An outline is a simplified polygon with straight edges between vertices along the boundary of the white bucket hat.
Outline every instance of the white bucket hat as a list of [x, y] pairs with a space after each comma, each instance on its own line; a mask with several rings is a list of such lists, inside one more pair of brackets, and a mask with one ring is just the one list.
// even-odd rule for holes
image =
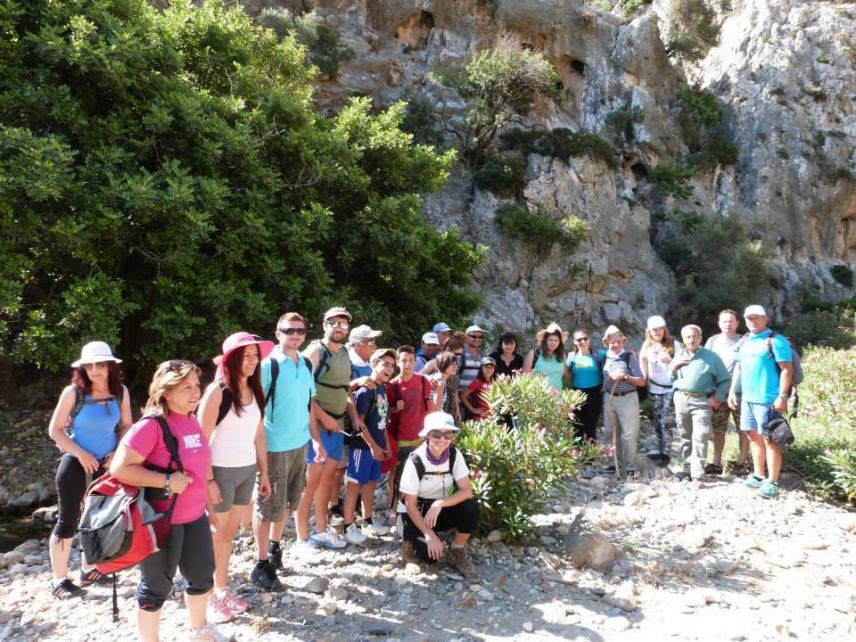
[[71, 368], [77, 368], [83, 365], [110, 361], [121, 364], [122, 360], [114, 356], [110, 347], [106, 342], [100, 341], [94, 341], [86, 344], [82, 347], [80, 358], [75, 361], [71, 364]]
[[427, 438], [428, 433], [435, 430], [444, 431], [450, 431], [459, 432], [460, 430], [455, 424], [454, 418], [450, 414], [440, 411], [436, 411], [426, 414], [423, 425], [423, 429], [419, 432], [418, 436], [423, 439]]

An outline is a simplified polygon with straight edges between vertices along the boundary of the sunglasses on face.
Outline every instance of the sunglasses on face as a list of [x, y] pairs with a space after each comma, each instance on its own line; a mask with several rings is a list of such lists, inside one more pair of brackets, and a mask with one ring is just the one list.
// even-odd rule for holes
[[343, 329], [347, 329], [350, 327], [350, 323], [346, 321], [328, 321], [324, 324], [329, 327]]
[[584, 342], [589, 341], [589, 337], [578, 337], [574, 339], [575, 344], [576, 343], [580, 343]]
[[278, 330], [279, 332], [288, 336], [299, 335], [306, 335], [306, 327], [301, 328], [279, 328]]
[[185, 367], [193, 365], [191, 361], [187, 360], [181, 360], [178, 359], [174, 360], [170, 360], [168, 363], [167, 370], [179, 372]]
[[428, 437], [432, 439], [439, 440], [441, 439], [446, 440], [451, 440], [455, 437], [455, 433], [451, 431], [448, 432], [432, 431], [428, 433]]
[[470, 334], [469, 337], [474, 339], [479, 340], [483, 339], [483, 335], [481, 334]]

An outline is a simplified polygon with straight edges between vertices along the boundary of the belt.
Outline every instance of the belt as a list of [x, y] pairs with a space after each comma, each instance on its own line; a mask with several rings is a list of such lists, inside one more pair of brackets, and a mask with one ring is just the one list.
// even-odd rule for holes
[[629, 391], [617, 393], [612, 393], [611, 396], [616, 397], [620, 397], [625, 396], [629, 394], [637, 392], [636, 390], [629, 390]]
[[711, 393], [703, 392], [691, 392], [678, 389], [674, 392], [678, 392], [691, 397], [709, 397]]

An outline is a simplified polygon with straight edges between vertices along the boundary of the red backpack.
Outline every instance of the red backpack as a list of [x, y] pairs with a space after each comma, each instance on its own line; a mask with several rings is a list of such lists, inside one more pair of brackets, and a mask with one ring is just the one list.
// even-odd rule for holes
[[[166, 513], [158, 513], [145, 498], [145, 489], [123, 483], [108, 473], [91, 483], [83, 500], [83, 509], [79, 527], [81, 549], [87, 561], [93, 564], [104, 575], [113, 575], [113, 619], [118, 622], [118, 611], [116, 587], [116, 573], [133, 567], [160, 549], [157, 543], [166, 541], [170, 520], [178, 495], [174, 495]], [[182, 470], [178, 454], [178, 445], [163, 415], [147, 415], [142, 418], [154, 418], [159, 424], [176, 470]]]

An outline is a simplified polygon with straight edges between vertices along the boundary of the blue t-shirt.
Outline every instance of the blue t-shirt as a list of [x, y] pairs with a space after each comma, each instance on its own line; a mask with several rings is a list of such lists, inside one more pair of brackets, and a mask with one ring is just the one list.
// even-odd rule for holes
[[264, 424], [268, 452], [283, 452], [303, 447], [310, 440], [309, 425], [309, 403], [316, 391], [314, 377], [302, 356], [298, 353], [298, 360], [297, 364], [283, 353], [278, 345], [261, 364], [261, 384], [266, 397], [271, 385], [271, 361], [276, 360], [280, 366], [274, 396], [266, 405]]
[[[389, 406], [384, 385], [379, 385], [374, 391], [366, 387], [360, 388], [355, 394], [355, 404], [358, 415], [364, 416], [364, 421], [375, 443], [381, 448], [386, 448], [386, 436], [385, 429], [387, 421]], [[355, 436], [351, 442], [351, 448], [368, 449], [367, 443], [360, 436]]]
[[120, 411], [119, 404], [115, 398], [111, 397], [101, 400], [93, 400], [91, 395], [85, 395], [83, 406], [74, 418], [69, 431], [73, 441], [100, 461], [110, 452], [115, 451], [117, 442], [116, 429], [120, 419]]
[[767, 339], [773, 331], [767, 329], [757, 334], [747, 334], [735, 355], [735, 361], [740, 364], [740, 382], [743, 400], [752, 403], [772, 405], [780, 393], [779, 380], [779, 369], [775, 362], [792, 362], [792, 356], [791, 348], [787, 339], [781, 335], [775, 334], [772, 339], [772, 357], [769, 353], [767, 346]]
[[542, 352], [539, 356], [533, 367], [533, 371], [546, 377], [551, 388], [559, 391], [563, 390], [564, 363], [554, 355], [545, 356]]
[[600, 387], [602, 383], [602, 378], [601, 365], [605, 362], [606, 351], [603, 349], [599, 349], [596, 354], [583, 355], [576, 352], [570, 353], [566, 360], [566, 365], [570, 369], [572, 376], [572, 386], [576, 389]]

